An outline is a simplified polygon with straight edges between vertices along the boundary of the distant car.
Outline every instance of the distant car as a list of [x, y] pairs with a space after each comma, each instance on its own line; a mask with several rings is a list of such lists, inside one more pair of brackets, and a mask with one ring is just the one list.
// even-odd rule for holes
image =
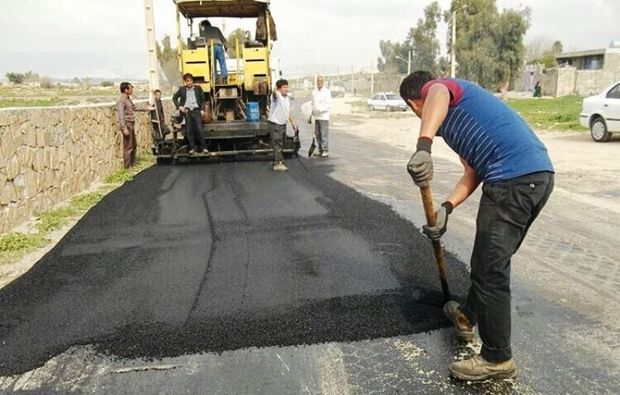
[[408, 107], [404, 100], [399, 96], [393, 93], [387, 92], [382, 92], [373, 95], [373, 96], [367, 100], [368, 108], [372, 111], [380, 110], [389, 111], [406, 111]]
[[588, 97], [583, 100], [582, 109], [580, 116], [580, 121], [581, 125], [590, 129], [593, 140], [597, 142], [605, 142], [610, 140], [613, 132], [620, 132], [620, 80], [604, 90], [598, 95]]
[[332, 94], [332, 97], [337, 98], [346, 96], [345, 95], [345, 88], [342, 86], [338, 85], [334, 85], [330, 87], [330, 90]]

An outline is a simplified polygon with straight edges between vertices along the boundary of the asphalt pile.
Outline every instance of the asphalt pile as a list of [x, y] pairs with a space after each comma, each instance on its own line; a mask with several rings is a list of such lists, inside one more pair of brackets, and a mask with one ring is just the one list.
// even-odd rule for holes
[[[372, 200], [329, 177], [330, 166], [317, 166], [306, 160], [290, 160], [288, 174], [272, 174], [269, 163], [260, 161], [179, 166], [159, 166], [145, 171], [94, 207], [64, 239], [25, 275], [0, 291], [0, 339], [3, 350], [0, 354], [0, 375], [18, 373], [33, 369], [72, 346], [91, 344], [104, 353], [124, 358], [157, 358], [204, 352], [218, 352], [249, 347], [282, 346], [378, 338], [430, 331], [449, 324], [441, 312], [442, 298], [431, 245], [413, 224], [397, 215], [390, 207]], [[455, 294], [463, 296], [468, 284], [466, 265], [447, 254], [449, 280]]]

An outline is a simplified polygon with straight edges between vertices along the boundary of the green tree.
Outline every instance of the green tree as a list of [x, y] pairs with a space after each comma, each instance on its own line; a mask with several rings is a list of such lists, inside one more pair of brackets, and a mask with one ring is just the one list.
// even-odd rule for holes
[[23, 73], [10, 72], [5, 74], [6, 79], [10, 82], [16, 84], [21, 84], [24, 82], [25, 76]]
[[377, 64], [379, 72], [390, 73], [399, 73], [404, 74], [407, 70], [407, 64], [403, 61], [398, 59], [397, 56], [403, 59], [407, 59], [409, 48], [408, 43], [404, 43], [381, 40], [379, 44], [381, 52], [381, 57], [378, 58]]
[[541, 64], [546, 68], [551, 68], [557, 66], [556, 56], [562, 53], [563, 49], [562, 42], [557, 40], [553, 42], [550, 41], [534, 40], [528, 43], [526, 48], [527, 64]]
[[160, 43], [156, 43], [156, 47], [157, 57], [161, 67], [168, 82], [175, 83], [180, 80], [180, 75], [177, 51], [177, 49], [172, 47], [170, 35], [165, 35]]
[[241, 28], [237, 28], [232, 32], [228, 36], [227, 41], [228, 45], [227, 54], [229, 58], [236, 58], [236, 48], [235, 48], [237, 38], [239, 41], [239, 50], [241, 53], [241, 48], [245, 39], [245, 30]]
[[500, 87], [504, 93], [507, 91], [509, 82], [514, 79], [523, 66], [525, 55], [525, 47], [523, 43], [523, 38], [529, 26], [529, 9], [523, 10], [504, 10], [494, 22], [493, 31], [494, 42], [497, 49], [497, 58], [498, 62], [495, 68], [495, 74], [492, 81]]
[[459, 76], [475, 81], [485, 88], [494, 90], [506, 88], [511, 78], [516, 75], [523, 63], [525, 52], [523, 42], [523, 38], [529, 26], [530, 9], [526, 8], [522, 10], [514, 10], [510, 9], [498, 12], [495, 0], [453, 0], [449, 11], [445, 13], [445, 18], [449, 25], [449, 33], [452, 28], [452, 12], [456, 11], [456, 41], [455, 45], [456, 57], [459, 67]]
[[438, 25], [441, 21], [441, 8], [436, 0], [424, 9], [424, 19], [419, 19], [415, 27], [410, 28], [407, 40], [412, 52], [412, 70], [427, 70], [436, 73], [439, 71], [438, 59], [440, 51], [440, 43], [437, 37], [437, 29]]

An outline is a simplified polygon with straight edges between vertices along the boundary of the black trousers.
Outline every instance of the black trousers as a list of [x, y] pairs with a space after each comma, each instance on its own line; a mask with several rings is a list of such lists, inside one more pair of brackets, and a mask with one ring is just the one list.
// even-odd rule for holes
[[461, 309], [473, 324], [477, 324], [482, 343], [481, 354], [485, 360], [492, 362], [501, 362], [512, 358], [511, 341], [511, 304], [510, 271], [511, 257], [518, 250], [529, 228], [546, 203], [553, 189], [554, 183], [554, 174], [550, 172], [540, 172], [526, 175], [510, 180], [484, 184], [477, 219], [475, 241], [471, 259], [471, 286], [466, 302]]
[[204, 138], [202, 121], [202, 117], [200, 109], [189, 110], [185, 115], [186, 129], [186, 137], [188, 141], [189, 145], [191, 149], [197, 149], [201, 152], [204, 148]]

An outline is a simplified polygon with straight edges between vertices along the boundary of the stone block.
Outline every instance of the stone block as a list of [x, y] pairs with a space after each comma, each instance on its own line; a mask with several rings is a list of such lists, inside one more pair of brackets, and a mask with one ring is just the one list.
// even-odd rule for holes
[[38, 173], [37, 173], [32, 170], [27, 170], [24, 176], [25, 185], [23, 193], [24, 198], [29, 199], [37, 195], [38, 191], [37, 178]]
[[0, 141], [0, 153], [4, 158], [8, 158], [12, 156], [15, 152], [19, 145], [17, 143], [13, 137], [13, 133], [6, 133]]
[[41, 146], [35, 150], [34, 154], [33, 163], [33, 167], [36, 171], [40, 171], [44, 169], [46, 167], [44, 150]]
[[46, 143], [45, 138], [45, 130], [40, 128], [36, 130], [36, 141], [37, 147], [45, 147]]
[[5, 168], [5, 172], [7, 180], [12, 180], [20, 173], [20, 169], [21, 169], [19, 161], [16, 155], [12, 155], [8, 161], [6, 166]]
[[22, 169], [28, 169], [32, 168], [33, 158], [33, 149], [28, 146], [24, 145], [17, 148], [16, 152], [16, 156]]
[[36, 147], [37, 145], [36, 134], [35, 130], [28, 130], [24, 135], [24, 144], [30, 147]]
[[17, 201], [17, 195], [14, 187], [12, 183], [11, 184], [10, 182], [5, 184], [3, 188], [0, 191], [0, 205], [8, 205], [9, 203]]

